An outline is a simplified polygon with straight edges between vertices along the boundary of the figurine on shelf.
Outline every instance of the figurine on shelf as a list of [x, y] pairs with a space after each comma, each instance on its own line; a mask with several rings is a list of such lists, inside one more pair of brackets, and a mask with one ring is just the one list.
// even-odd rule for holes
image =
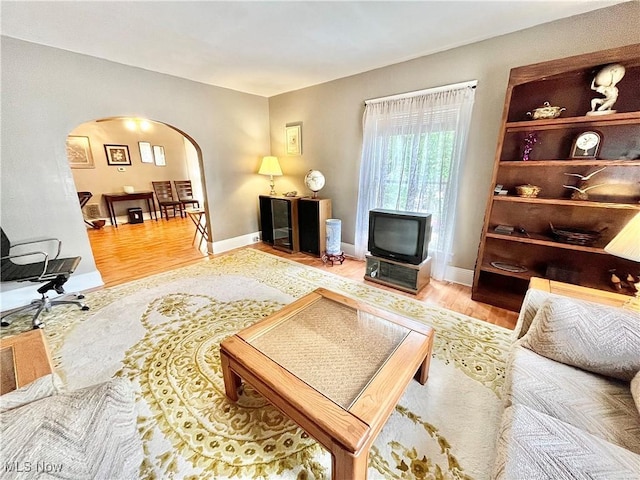
[[588, 200], [588, 191], [601, 186], [605, 184], [600, 184], [588, 186], [588, 180], [598, 173], [599, 173], [607, 168], [605, 166], [585, 176], [580, 174], [570, 173], [564, 173], [564, 175], [573, 176], [580, 178], [580, 182], [578, 186], [563, 185], [563, 187], [574, 190], [571, 196], [571, 200]]
[[615, 270], [610, 270], [611, 274], [611, 278], [610, 280], [615, 290], [620, 291], [622, 290], [621, 279], [615, 274]]
[[617, 100], [619, 92], [616, 86], [625, 75], [625, 67], [619, 64], [610, 64], [601, 69], [592, 81], [591, 89], [603, 95], [605, 98], [595, 98], [591, 100], [591, 111], [587, 112], [586, 115], [599, 115], [615, 113], [617, 111], [611, 109]]
[[537, 133], [533, 132], [529, 132], [525, 137], [524, 142], [524, 146], [522, 160], [527, 162], [530, 158], [530, 155], [533, 149], [533, 147], [538, 141]]

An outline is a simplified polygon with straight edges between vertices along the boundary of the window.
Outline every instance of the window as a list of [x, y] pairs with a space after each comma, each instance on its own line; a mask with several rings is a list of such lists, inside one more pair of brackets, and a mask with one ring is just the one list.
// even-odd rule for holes
[[465, 84], [395, 98], [376, 100], [367, 103], [364, 116], [364, 129], [356, 227], [356, 254], [363, 259], [367, 246], [368, 224], [368, 210], [375, 208], [385, 208], [397, 210], [432, 213], [432, 237], [429, 250], [432, 257], [432, 277], [443, 280], [446, 266], [451, 253], [456, 201], [458, 190], [458, 173], [465, 148], [476, 84]]

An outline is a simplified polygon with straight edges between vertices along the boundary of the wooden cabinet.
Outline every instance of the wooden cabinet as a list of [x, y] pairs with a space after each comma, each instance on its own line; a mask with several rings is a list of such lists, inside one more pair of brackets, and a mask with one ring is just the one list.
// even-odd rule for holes
[[331, 218], [331, 199], [316, 199], [304, 197], [289, 197], [260, 195], [259, 199], [260, 215], [260, 223], [262, 234], [262, 241], [271, 245], [275, 248], [292, 253], [300, 251], [319, 256], [326, 250], [326, 219]]
[[366, 255], [366, 260], [365, 279], [377, 283], [395, 288], [410, 293], [416, 294], [430, 282], [431, 262], [431, 256], [418, 265], [409, 264], [370, 255]]
[[[637, 88], [640, 83], [640, 44], [637, 44], [513, 69], [509, 79], [491, 186], [475, 271], [472, 292], [472, 299], [518, 311], [532, 276], [568, 282], [602, 290], [611, 290], [610, 271], [615, 269], [619, 275], [640, 274], [640, 264], [609, 255], [602, 249], [640, 209], [640, 96]], [[626, 69], [625, 77], [618, 83], [619, 97], [613, 108], [618, 112], [601, 115], [587, 115], [593, 98], [603, 98], [591, 88], [593, 79], [604, 66], [620, 62]], [[571, 152], [576, 137], [584, 131], [596, 131], [602, 138], [596, 158], [572, 158]], [[585, 244], [579, 235], [569, 244], [553, 235], [552, 227], [600, 232], [596, 242]], [[528, 120], [527, 114], [545, 102], [565, 108], [559, 118]], [[535, 198], [517, 196], [515, 187], [525, 184], [537, 185], [542, 189]], [[532, 134], [536, 141], [527, 161], [522, 161], [525, 139]], [[586, 190], [588, 198], [572, 198], [575, 188]], [[502, 185], [508, 195], [494, 194], [495, 185]], [[498, 226], [514, 227], [513, 233], [502, 233]], [[578, 175], [589, 178], [583, 182]]]
[[326, 220], [332, 217], [332, 207], [330, 199], [309, 198], [305, 197], [300, 199], [298, 207], [298, 219], [299, 241], [300, 251], [317, 256], [321, 256], [326, 250]]

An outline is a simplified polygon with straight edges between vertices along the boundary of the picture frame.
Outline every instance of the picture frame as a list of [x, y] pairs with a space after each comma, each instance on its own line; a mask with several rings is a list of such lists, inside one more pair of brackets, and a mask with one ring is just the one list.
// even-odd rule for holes
[[128, 145], [121, 145], [105, 144], [104, 147], [107, 159], [108, 165], [115, 166], [131, 165], [131, 161], [129, 153]]
[[166, 166], [166, 159], [165, 157], [164, 146], [154, 145], [153, 148], [153, 153], [155, 161], [155, 165], [158, 166]]
[[152, 148], [150, 142], [138, 142], [141, 159], [141, 163], [149, 163], [154, 164], [154, 156]]
[[77, 136], [69, 135], [66, 140], [66, 149], [68, 161], [71, 168], [82, 169], [91, 169], [95, 168], [94, 160], [92, 155], [89, 138], [85, 136]]
[[290, 156], [298, 156], [302, 154], [301, 123], [296, 123], [294, 124], [287, 124], [285, 127], [285, 136], [286, 154]]

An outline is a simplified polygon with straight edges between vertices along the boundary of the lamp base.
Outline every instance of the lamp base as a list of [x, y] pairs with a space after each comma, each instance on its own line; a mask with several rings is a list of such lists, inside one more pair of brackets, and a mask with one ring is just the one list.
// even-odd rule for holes
[[273, 175], [270, 175], [270, 186], [271, 190], [270, 191], [270, 195], [274, 196], [276, 193], [275, 188], [274, 190], [275, 185], [273, 177]]

